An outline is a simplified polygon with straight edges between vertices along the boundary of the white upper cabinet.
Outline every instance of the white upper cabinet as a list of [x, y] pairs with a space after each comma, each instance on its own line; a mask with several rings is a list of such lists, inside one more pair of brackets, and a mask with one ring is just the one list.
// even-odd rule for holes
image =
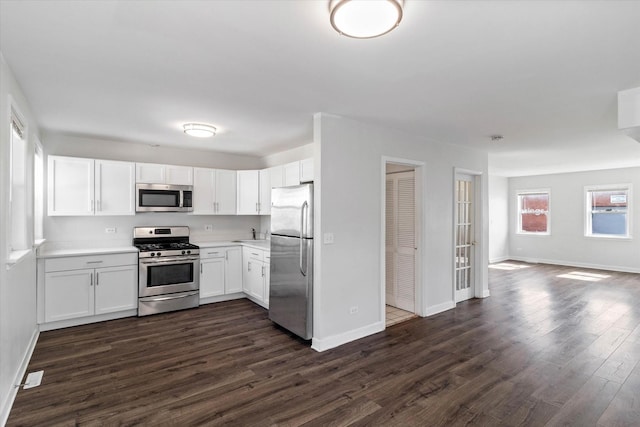
[[136, 182], [141, 183], [154, 183], [180, 185], [193, 185], [193, 167], [143, 163], [136, 163]]
[[314, 179], [314, 165], [313, 158], [309, 158], [300, 161], [300, 183], [312, 182]]
[[194, 207], [193, 214], [226, 215], [234, 215], [236, 212], [236, 171], [228, 170], [222, 170], [203, 168], [194, 168], [193, 173], [194, 188], [193, 201]]
[[117, 215], [135, 215], [134, 194], [134, 163], [57, 156], [48, 156], [48, 216]]
[[271, 188], [278, 188], [284, 186], [284, 173], [283, 166], [282, 165], [269, 168], [270, 174], [270, 184]]
[[259, 215], [270, 215], [271, 197], [271, 193], [272, 185], [271, 187], [270, 169], [264, 169], [259, 172]]
[[259, 198], [260, 194], [259, 189], [259, 170], [242, 170], [237, 172], [237, 214], [242, 215], [259, 215]]
[[283, 166], [284, 172], [284, 186], [292, 186], [300, 184], [300, 161], [289, 163]]
[[48, 216], [78, 216], [94, 214], [94, 159], [48, 156]]
[[135, 215], [135, 170], [134, 163], [117, 161], [95, 160], [95, 194], [96, 200], [95, 211], [95, 215]]
[[193, 167], [178, 166], [166, 165], [166, 184], [179, 185], [193, 185]]

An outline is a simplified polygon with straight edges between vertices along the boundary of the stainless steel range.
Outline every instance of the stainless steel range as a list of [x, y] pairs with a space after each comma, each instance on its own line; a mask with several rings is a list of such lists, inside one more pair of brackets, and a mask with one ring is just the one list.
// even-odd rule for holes
[[191, 308], [199, 306], [199, 280], [200, 266], [199, 247], [189, 243], [189, 227], [135, 227], [133, 245], [139, 249], [139, 295], [138, 316], [142, 316], [165, 312]]

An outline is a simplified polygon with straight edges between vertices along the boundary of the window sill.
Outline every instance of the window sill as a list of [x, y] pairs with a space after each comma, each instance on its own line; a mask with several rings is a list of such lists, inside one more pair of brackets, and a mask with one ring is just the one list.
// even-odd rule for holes
[[26, 250], [14, 251], [10, 252], [9, 257], [6, 263], [6, 266], [7, 270], [11, 269], [22, 261], [30, 254], [32, 253], [32, 252], [31, 248]]
[[547, 232], [545, 233], [539, 232], [541, 233], [527, 232], [516, 232], [517, 235], [522, 236], [540, 236], [544, 237], [551, 236], [551, 233]]
[[38, 239], [34, 241], [33, 245], [33, 249], [35, 250], [41, 247], [46, 241], [46, 239]]
[[585, 235], [584, 237], [588, 239], [600, 239], [604, 240], [623, 241], [631, 241], [633, 240], [632, 236], [618, 236], [610, 235], [612, 236], [602, 235]]

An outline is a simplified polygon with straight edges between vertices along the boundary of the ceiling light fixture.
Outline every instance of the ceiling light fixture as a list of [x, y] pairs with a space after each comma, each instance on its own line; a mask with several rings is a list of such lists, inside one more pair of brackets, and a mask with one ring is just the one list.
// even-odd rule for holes
[[398, 26], [403, 16], [403, 0], [331, 0], [330, 5], [330, 21], [335, 30], [341, 34], [349, 37], [366, 39], [381, 36], [391, 31]]
[[188, 123], [183, 125], [184, 132], [188, 135], [201, 138], [216, 136], [217, 129], [213, 126], [205, 124], [192, 123]]

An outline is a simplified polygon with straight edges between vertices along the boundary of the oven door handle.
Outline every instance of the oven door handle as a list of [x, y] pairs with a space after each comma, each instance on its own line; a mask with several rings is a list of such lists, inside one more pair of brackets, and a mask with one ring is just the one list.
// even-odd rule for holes
[[173, 257], [169, 258], [162, 259], [158, 258], [149, 259], [147, 262], [147, 259], [140, 259], [140, 263], [147, 265], [160, 264], [168, 264], [166, 263], [181, 264], [190, 263], [194, 261], [197, 261], [201, 258], [197, 257], [187, 257], [189, 258], [181, 257]]
[[199, 291], [194, 291], [196, 292], [191, 292], [183, 294], [177, 295], [173, 295], [158, 297], [150, 297], [140, 298], [141, 303], [142, 302], [154, 302], [172, 300], [178, 299], [185, 298], [199, 294]]

